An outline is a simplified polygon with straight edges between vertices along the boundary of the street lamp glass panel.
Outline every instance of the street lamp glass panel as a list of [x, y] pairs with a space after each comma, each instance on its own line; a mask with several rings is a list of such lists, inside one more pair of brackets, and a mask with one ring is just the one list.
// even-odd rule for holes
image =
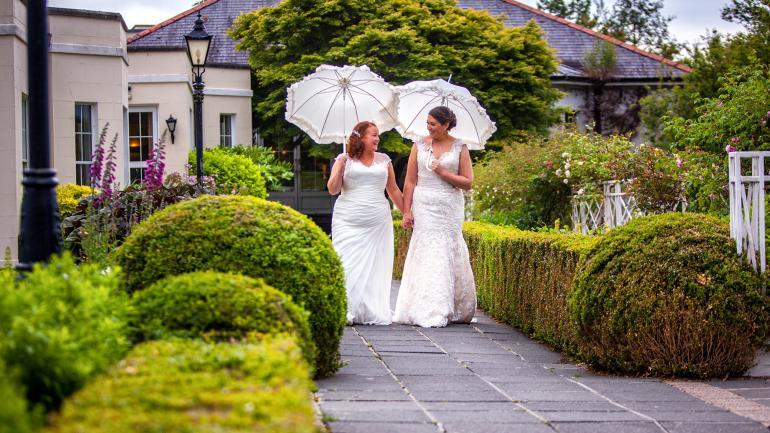
[[191, 62], [193, 66], [200, 67], [205, 66], [210, 42], [210, 38], [204, 39], [193, 39], [187, 38], [188, 52]]

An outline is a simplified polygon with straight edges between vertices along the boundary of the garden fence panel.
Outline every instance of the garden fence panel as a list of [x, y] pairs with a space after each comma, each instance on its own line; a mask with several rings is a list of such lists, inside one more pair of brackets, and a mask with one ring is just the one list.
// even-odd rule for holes
[[[728, 153], [729, 179], [730, 219], [730, 235], [736, 242], [736, 249], [738, 254], [746, 254], [749, 262], [755, 269], [763, 273], [766, 269], [765, 214], [765, 187], [770, 178], [765, 172], [765, 157], [770, 156], [770, 152], [732, 152]], [[744, 176], [744, 171], [750, 164], [750, 174]]]

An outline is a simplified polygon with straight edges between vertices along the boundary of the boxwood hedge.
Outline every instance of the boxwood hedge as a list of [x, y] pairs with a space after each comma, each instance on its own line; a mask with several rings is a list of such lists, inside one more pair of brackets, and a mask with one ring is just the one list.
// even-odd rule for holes
[[308, 323], [308, 313], [291, 301], [289, 296], [267, 285], [263, 281], [241, 275], [221, 273], [213, 271], [200, 271], [166, 278], [135, 294], [133, 300], [132, 327], [135, 331], [135, 340], [162, 339], [172, 337], [193, 338], [200, 337], [208, 341], [221, 341], [249, 339], [267, 334], [287, 333], [295, 335], [306, 359], [312, 366], [315, 361], [316, 351]]
[[742, 373], [752, 365], [756, 351], [768, 336], [768, 300], [761, 292], [762, 279], [735, 251], [726, 222], [701, 214], [670, 213], [632, 220], [628, 225], [612, 230], [590, 249], [579, 267], [569, 302], [571, 317], [576, 322], [581, 356], [598, 366], [622, 372], [693, 376], [722, 376]]
[[246, 196], [204, 196], [169, 206], [138, 225], [120, 248], [113, 253], [113, 261], [124, 269], [124, 287], [131, 292], [144, 288], [163, 277], [201, 270], [212, 270], [237, 273], [264, 279], [266, 283], [291, 296], [293, 301], [306, 309], [310, 314], [310, 327], [317, 348], [316, 373], [321, 376], [332, 374], [339, 366], [339, 343], [345, 323], [346, 299], [342, 266], [327, 235], [306, 216], [277, 203]]
[[[736, 253], [725, 222], [699, 214], [667, 214], [637, 219], [598, 238], [565, 233], [539, 233], [475, 222], [464, 223], [464, 236], [468, 244], [478, 293], [479, 305], [489, 314], [598, 368], [624, 373], [716, 377], [740, 373], [751, 366], [756, 350], [768, 336], [769, 319], [767, 298], [759, 292], [763, 281]], [[394, 273], [401, 269], [410, 233], [397, 226], [395, 233], [397, 254]]]
[[291, 337], [282, 336], [255, 343], [207, 343], [200, 340], [169, 340], [148, 342], [137, 345], [123, 360], [65, 401], [61, 411], [43, 432], [49, 433], [135, 433], [139, 432], [190, 433], [202, 432], [237, 433], [315, 433], [310, 379], [300, 351]]

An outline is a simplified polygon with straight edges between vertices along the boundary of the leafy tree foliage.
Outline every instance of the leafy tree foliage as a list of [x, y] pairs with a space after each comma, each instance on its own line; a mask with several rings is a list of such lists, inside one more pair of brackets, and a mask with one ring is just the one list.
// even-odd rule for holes
[[[700, 124], [696, 119], [713, 111], [709, 107], [715, 104], [720, 112], [731, 105], [731, 98], [754, 101], [750, 106], [761, 111], [749, 112], [735, 118], [735, 124], [746, 126], [741, 131], [724, 124], [727, 129], [718, 134], [720, 138], [715, 142], [713, 136], [698, 145], [716, 152], [724, 148], [726, 138], [748, 136], [756, 133], [752, 131], [758, 119], [767, 113], [755, 105], [765, 96], [755, 93], [758, 77], [745, 71], [761, 71], [767, 78], [770, 65], [770, 0], [735, 0], [721, 12], [724, 19], [745, 25], [747, 31], [732, 35], [724, 35], [714, 31], [704, 36], [702, 45], [689, 49], [689, 58], [685, 60], [694, 70], [684, 78], [684, 87], [673, 90], [659, 89], [641, 101], [641, 117], [646, 128], [654, 138], [655, 144], [666, 147], [680, 144], [685, 141], [699, 140], [702, 132], [714, 126], [707, 123], [720, 119], [712, 117], [699, 128], [690, 129], [693, 137], [687, 138], [678, 126], [687, 125], [685, 119]], [[671, 127], [663, 127], [671, 121]], [[746, 145], [745, 138], [740, 144]], [[737, 110], [746, 110], [747, 106]], [[742, 85], [746, 81], [753, 82]]]
[[671, 46], [671, 37], [668, 30], [668, 25], [673, 18], [662, 15], [663, 0], [617, 0], [614, 4], [611, 14], [601, 27], [603, 32], [633, 44], [648, 48], [666, 54], [670, 54]]
[[583, 26], [594, 29], [599, 25], [601, 17], [601, 13], [605, 11], [602, 0], [600, 0], [596, 3], [592, 0], [543, 0], [537, 2], [537, 7], [550, 13], [569, 20]]
[[[298, 132], [284, 120], [286, 88], [323, 64], [366, 64], [390, 83], [401, 84], [415, 80], [445, 78], [453, 73], [453, 81], [468, 88], [479, 100], [499, 127], [495, 139], [508, 137], [520, 130], [545, 130], [555, 119], [554, 105], [560, 94], [550, 85], [550, 76], [557, 69], [554, 55], [542, 38], [542, 31], [533, 21], [520, 28], [506, 28], [501, 20], [481, 11], [458, 9], [454, 0], [287, 0], [274, 7], [264, 8], [238, 17], [231, 31], [232, 37], [239, 41], [238, 48], [250, 50], [250, 63], [254, 72], [254, 110], [255, 122], [268, 140], [277, 144], [286, 143]], [[386, 150], [408, 150], [401, 140], [387, 138], [380, 143]]]
[[749, 31], [753, 33], [759, 33], [770, 29], [770, 0], [733, 0], [732, 5], [725, 7], [722, 11], [722, 15], [723, 19], [732, 22], [740, 23], [746, 26]]
[[663, 0], [616, 0], [611, 9], [605, 6], [604, 0], [540, 0], [538, 4], [538, 8], [576, 23], [652, 51], [665, 57], [670, 58], [679, 53], [681, 46], [669, 34], [668, 25], [673, 18], [662, 15]]

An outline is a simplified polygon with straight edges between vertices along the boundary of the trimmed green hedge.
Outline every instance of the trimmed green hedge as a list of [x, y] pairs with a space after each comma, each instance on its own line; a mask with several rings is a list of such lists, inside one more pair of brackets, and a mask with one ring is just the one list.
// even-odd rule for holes
[[768, 336], [768, 299], [761, 294], [762, 280], [743, 258], [736, 255], [727, 224], [720, 220], [703, 214], [668, 213], [634, 220], [625, 226], [612, 230], [590, 249], [580, 266], [570, 299], [571, 318], [578, 324], [578, 339], [581, 356], [600, 367], [622, 372], [711, 377], [739, 374], [752, 366], [756, 352]]
[[310, 379], [299, 349], [292, 338], [284, 336], [265, 340], [257, 344], [208, 343], [198, 340], [177, 340], [148, 342], [136, 346], [127, 357], [66, 401], [60, 413], [44, 431], [48, 433], [133, 433], [142, 432], [187, 433], [206, 432], [233, 433], [237, 432], [264, 433], [315, 433]]
[[64, 398], [84, 385], [89, 378], [105, 370], [124, 355], [128, 349], [126, 334], [126, 323], [128, 311], [128, 298], [118, 287], [119, 280], [114, 272], [105, 272], [96, 265], [83, 264], [78, 267], [69, 254], [62, 257], [53, 257], [48, 265], [38, 265], [21, 280], [15, 280], [15, 272], [0, 271], [0, 356], [9, 370], [18, 373], [18, 379], [31, 408], [39, 404], [47, 411], [56, 409]]
[[464, 225], [464, 236], [468, 245], [477, 288], [479, 306], [493, 316], [517, 327], [532, 336], [569, 352], [574, 348], [574, 327], [570, 322], [567, 307], [567, 296], [581, 255], [595, 242], [594, 238], [582, 235], [537, 233], [477, 222], [471, 222]]
[[[212, 148], [204, 151], [203, 171], [205, 175], [215, 177], [216, 186], [218, 194], [245, 194], [264, 199], [267, 195], [266, 183], [259, 167], [248, 157], [230, 152], [221, 148]], [[190, 166], [190, 173], [196, 173], [197, 166], [196, 155], [194, 150], [189, 153], [188, 158]]]
[[266, 283], [291, 296], [293, 301], [306, 309], [310, 314], [311, 331], [318, 350], [316, 361], [316, 374], [323, 376], [333, 374], [339, 366], [339, 344], [345, 324], [346, 296], [342, 266], [327, 235], [308, 218], [289, 208], [277, 203], [246, 196], [205, 196], [172, 205], [154, 215], [137, 226], [121, 247], [114, 251], [112, 259], [124, 269], [124, 287], [131, 292], [141, 289], [164, 277], [200, 270], [211, 270], [236, 273], [264, 279]]
[[[726, 222], [703, 215], [678, 213], [635, 219], [626, 226], [612, 230], [601, 238], [564, 233], [539, 233], [475, 222], [465, 223], [463, 232], [468, 245], [477, 288], [479, 304], [488, 314], [599, 368], [626, 373], [715, 377], [741, 373], [751, 366], [755, 352], [769, 335], [770, 317], [767, 299], [760, 294], [761, 278], [735, 253]], [[395, 225], [396, 259], [394, 275], [401, 273], [410, 233]]]
[[136, 340], [165, 339], [171, 337], [192, 338], [201, 337], [208, 341], [226, 341], [232, 339], [239, 340], [268, 334], [287, 333], [295, 335], [307, 361], [312, 365], [315, 361], [316, 351], [308, 323], [308, 313], [291, 301], [289, 296], [267, 285], [263, 281], [241, 275], [220, 273], [212, 271], [201, 271], [166, 278], [135, 294], [133, 298], [134, 312], [131, 322], [135, 331]]

